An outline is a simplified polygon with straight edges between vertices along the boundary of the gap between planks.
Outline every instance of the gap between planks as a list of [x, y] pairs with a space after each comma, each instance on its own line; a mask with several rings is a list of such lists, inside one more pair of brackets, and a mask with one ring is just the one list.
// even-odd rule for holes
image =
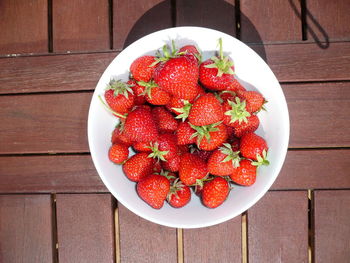
[[242, 244], [242, 263], [248, 263], [248, 241], [247, 224], [247, 211], [246, 211], [242, 213], [241, 218], [241, 222], [242, 238], [241, 236]]
[[308, 189], [308, 261], [309, 263], [313, 263], [314, 261], [314, 241], [315, 237], [314, 224], [314, 190], [310, 189]]
[[121, 261], [120, 241], [120, 236], [119, 221], [118, 204], [118, 202], [114, 211], [114, 216], [115, 234], [115, 257], [116, 263], [120, 263]]
[[52, 241], [53, 239], [52, 246], [52, 253], [53, 261], [54, 263], [58, 263], [59, 261], [59, 255], [58, 248], [59, 250], [58, 238], [57, 219], [57, 212], [56, 193], [52, 193], [51, 196], [52, 217]]
[[179, 228], [177, 228], [177, 255], [178, 263], [184, 263], [184, 252], [183, 235], [183, 229]]

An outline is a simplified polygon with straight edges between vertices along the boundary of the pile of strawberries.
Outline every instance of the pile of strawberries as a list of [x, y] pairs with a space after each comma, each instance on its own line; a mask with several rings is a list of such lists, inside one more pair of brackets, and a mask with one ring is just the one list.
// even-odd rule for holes
[[[259, 92], [246, 90], [235, 78], [233, 62], [229, 57], [223, 55], [222, 40], [219, 39], [219, 53], [202, 63], [200, 51], [193, 45], [187, 45], [176, 51], [174, 41], [171, 48], [166, 45], [154, 56], [145, 55], [138, 58], [130, 65], [130, 81], [111, 80], [104, 94], [105, 102], [100, 98], [109, 111], [121, 120], [111, 135], [112, 145], [109, 150], [109, 159], [116, 164], [122, 164], [124, 173], [129, 180], [137, 183], [136, 189], [139, 196], [153, 208], [160, 209], [166, 200], [173, 207], [182, 207], [190, 201], [193, 192], [201, 197], [202, 203], [209, 208], [216, 208], [225, 201], [233, 184], [248, 186], [254, 184], [258, 165], [268, 165], [266, 158], [268, 147], [263, 138], [254, 133], [259, 125], [258, 113], [266, 101]], [[129, 158], [129, 147], [137, 153]]]

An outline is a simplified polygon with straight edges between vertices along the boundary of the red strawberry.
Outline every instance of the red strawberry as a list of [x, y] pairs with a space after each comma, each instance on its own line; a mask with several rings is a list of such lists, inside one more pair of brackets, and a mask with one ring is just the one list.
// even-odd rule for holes
[[237, 138], [232, 138], [231, 142], [231, 146], [233, 151], [239, 151], [240, 147], [240, 140]]
[[113, 131], [112, 133], [111, 140], [112, 144], [118, 143], [122, 143], [128, 146], [131, 146], [133, 142], [129, 138], [129, 137], [125, 135], [124, 128], [124, 122], [121, 121], [116, 127]]
[[134, 80], [129, 80], [127, 83], [131, 88], [133, 91], [134, 96], [135, 94], [134, 104], [137, 105], [141, 105], [145, 104], [146, 100], [145, 95], [143, 95], [144, 91], [145, 91], [145, 87], [137, 84], [138, 83]]
[[149, 142], [153, 141], [157, 138], [158, 134], [157, 127], [152, 115], [151, 110], [147, 107], [138, 107], [131, 111], [128, 115], [125, 120], [124, 131], [125, 134], [130, 140], [140, 142]]
[[222, 47], [222, 40], [220, 37], [219, 42], [220, 47], [219, 56], [215, 56], [205, 61], [200, 65], [199, 72], [199, 80], [206, 88], [214, 90], [225, 90], [230, 84], [234, 79], [234, 69], [232, 60], [228, 57], [224, 57]]
[[161, 173], [162, 169], [161, 163], [157, 161], [154, 162], [153, 171], [155, 173]]
[[179, 52], [185, 52], [185, 55], [190, 56], [192, 56], [193, 60], [194, 58], [197, 64], [200, 60], [201, 62], [201, 54], [199, 50], [198, 50], [196, 46], [192, 45], [187, 45], [180, 48]]
[[211, 151], [198, 150], [192, 153], [195, 155], [196, 155], [204, 161], [207, 162], [213, 152]]
[[263, 138], [258, 135], [254, 133], [248, 133], [244, 135], [243, 135], [240, 142], [240, 151], [243, 157], [254, 160], [259, 162], [259, 164], [263, 164], [268, 165], [268, 161], [266, 160], [266, 156], [268, 149], [268, 147], [266, 142]]
[[241, 101], [238, 97], [235, 97], [235, 100], [227, 100], [223, 105], [224, 117], [223, 119], [225, 124], [229, 126], [236, 127], [243, 123], [244, 122], [248, 122], [247, 118], [252, 115], [246, 110], [246, 103], [245, 101]]
[[173, 172], [178, 172], [179, 170], [181, 158], [180, 155], [176, 155], [173, 157], [166, 160], [168, 161], [161, 161], [161, 164], [164, 169]]
[[210, 174], [220, 176], [227, 176], [231, 174], [233, 172], [234, 168], [239, 166], [239, 162], [240, 160], [238, 151], [236, 152], [233, 151], [231, 145], [227, 143], [224, 143], [223, 146], [218, 149], [215, 150], [211, 155], [208, 161], [208, 170]]
[[133, 77], [136, 81], [140, 81], [149, 82], [151, 79], [153, 75], [155, 67], [156, 57], [152, 56], [145, 55], [140, 57], [133, 61], [133, 62], [130, 67], [130, 71]]
[[223, 112], [222, 107], [220, 103], [216, 97], [212, 94], [208, 93], [204, 95], [199, 97], [193, 104], [190, 111], [188, 118], [190, 123], [197, 126], [202, 126], [211, 124], [216, 123], [222, 120], [224, 116], [223, 117]]
[[192, 128], [188, 122], [180, 122], [176, 135], [177, 137], [177, 144], [180, 145], [185, 145], [195, 143], [196, 139], [191, 136], [197, 132]]
[[209, 208], [215, 208], [221, 205], [226, 199], [230, 191], [228, 182], [223, 178], [221, 177], [215, 177], [214, 179], [204, 184], [202, 192], [202, 200], [203, 204]]
[[224, 124], [220, 123], [214, 123], [216, 124], [212, 124], [205, 126], [196, 126], [192, 125], [191, 127], [196, 130], [195, 134], [193, 135], [196, 139], [196, 143], [199, 149], [209, 151], [216, 149], [218, 147], [227, 140], [227, 132], [226, 127]]
[[239, 167], [235, 168], [231, 174], [230, 173], [230, 178], [236, 183], [242, 185], [249, 186], [255, 183], [256, 179], [256, 174], [257, 166], [253, 165], [251, 160], [244, 159], [240, 161], [240, 163]]
[[[184, 99], [189, 99], [195, 97], [198, 93], [197, 89], [198, 75], [198, 66], [187, 56], [178, 56], [177, 57], [175, 53], [174, 56], [167, 59], [167, 61], [159, 63], [156, 68], [153, 76], [156, 83], [162, 88], [174, 96]], [[163, 53], [169, 53], [169, 50]], [[162, 49], [166, 51], [166, 47]]]
[[255, 115], [251, 115], [251, 116], [247, 118], [247, 122], [243, 122], [239, 125], [237, 125], [234, 129], [234, 135], [239, 138], [243, 136], [244, 134], [249, 133], [256, 131], [260, 123], [259, 118]]
[[168, 193], [167, 199], [170, 205], [176, 208], [179, 208], [184, 206], [191, 201], [191, 191], [189, 187], [185, 185], [180, 181], [176, 180], [170, 188], [169, 195]]
[[166, 161], [173, 158], [178, 154], [178, 150], [176, 136], [173, 134], [169, 133], [165, 133], [159, 135], [156, 141], [152, 144], [151, 148], [152, 152], [149, 156], [150, 157], [155, 158], [159, 160]]
[[246, 108], [248, 112], [253, 113], [261, 110], [266, 102], [263, 96], [259, 92], [255, 91], [241, 91], [243, 92], [238, 92], [237, 96], [243, 100], [247, 101], [246, 102]]
[[225, 90], [234, 92], [236, 93], [242, 91], [246, 91], [246, 89], [239, 83], [237, 79], [234, 78], [232, 82], [227, 86]]
[[152, 113], [156, 122], [157, 125], [160, 131], [164, 131], [169, 132], [176, 131], [178, 126], [178, 122], [173, 116], [166, 108], [162, 107], [155, 107], [152, 109]]
[[152, 151], [150, 147], [151, 145], [151, 143], [149, 142], [133, 142], [132, 146], [134, 150], [136, 150], [138, 152], [150, 152]]
[[121, 143], [116, 143], [111, 146], [109, 150], [109, 159], [113, 162], [119, 164], [120, 164], [127, 160], [129, 153], [128, 146], [125, 145]]
[[179, 177], [182, 182], [186, 185], [190, 185], [195, 184], [197, 179], [201, 179], [205, 177], [206, 176], [208, 172], [206, 163], [196, 155], [188, 153], [186, 153], [181, 156], [181, 158], [179, 172]]
[[134, 104], [134, 97], [133, 91], [129, 85], [119, 80], [111, 80], [106, 89], [104, 96], [107, 103], [110, 108], [114, 111], [121, 114], [126, 113], [131, 109]]
[[156, 209], [160, 209], [162, 207], [170, 189], [170, 184], [169, 180], [165, 177], [161, 175], [157, 174], [152, 174], [148, 176], [139, 181], [137, 185], [137, 190], [138, 194], [141, 198], [143, 200], [152, 207]]
[[236, 96], [236, 93], [232, 91], [226, 90], [219, 92], [219, 97], [221, 100], [221, 102], [226, 102], [228, 100], [234, 101]]
[[136, 83], [139, 83], [137, 84], [145, 87], [145, 89], [143, 93], [142, 93], [150, 104], [157, 105], [165, 105], [169, 102], [171, 98], [170, 94], [163, 89], [158, 86], [153, 81], [147, 82], [143, 82], [141, 81]]
[[127, 177], [129, 180], [137, 182], [141, 180], [143, 178], [151, 174], [153, 171], [154, 162], [155, 162], [153, 158], [149, 158], [147, 153], [137, 153], [128, 159], [123, 165], [123, 169], [124, 173]]

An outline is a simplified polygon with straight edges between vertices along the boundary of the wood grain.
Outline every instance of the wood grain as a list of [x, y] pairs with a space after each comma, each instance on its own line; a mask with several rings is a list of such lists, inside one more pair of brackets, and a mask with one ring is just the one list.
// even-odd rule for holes
[[48, 153], [63, 152], [88, 152], [87, 135], [86, 131], [88, 110], [92, 94], [91, 92], [81, 92], [83, 93], [61, 94], [23, 95], [7, 96], [0, 96], [0, 118], [2, 121], [0, 128], [0, 153], [37, 153], [44, 152]]
[[176, 235], [176, 229], [162, 226], [150, 222], [137, 216], [119, 203], [118, 207], [119, 215], [121, 256], [121, 262], [137, 262], [139, 263], [158, 262], [177, 263], [177, 253], [176, 246], [177, 242]]
[[110, 49], [109, 22], [109, 8], [107, 0], [102, 1], [94, 0], [87, 1], [81, 0], [62, 0], [58, 1], [52, 1], [53, 38], [53, 49], [55, 52], [60, 51], [85, 51], [106, 50]]
[[67, 155], [63, 156], [51, 155], [49, 156], [18, 156], [0, 157], [0, 193], [28, 193], [35, 192], [45, 193], [82, 192], [109, 192], [98, 175], [89, 155]]
[[95, 89], [97, 82], [105, 69], [118, 53], [112, 52], [110, 53], [79, 54], [42, 56], [9, 58], [0, 58], [0, 94], [9, 93], [44, 92], [51, 91], [91, 90]]
[[222, 1], [224, 0], [194, 0], [190, 1], [182, 0], [178, 0], [176, 3], [176, 26], [197, 26], [206, 27], [218, 30], [226, 33], [233, 36], [236, 36], [236, 26], [235, 11], [234, 0]]
[[171, 0], [150, 0], [146, 1], [130, 0], [113, 0], [113, 48], [120, 50], [124, 48], [141, 37], [153, 32], [173, 26]]
[[[292, 4], [288, 1], [282, 0], [258, 0], [254, 1], [246, 0], [240, 0], [241, 20], [241, 40], [247, 43], [269, 43], [298, 41], [302, 41], [302, 30], [301, 21], [298, 17], [295, 12], [300, 13], [300, 5], [298, 0], [291, 0]], [[295, 5], [296, 11], [292, 10]]]
[[47, 0], [2, 0], [0, 3], [0, 30], [1, 34], [0, 41], [0, 55], [8, 54], [29, 53], [42, 53], [48, 51], [48, 35]]
[[248, 210], [248, 255], [250, 263], [259, 262], [308, 262], [308, 200], [306, 191], [298, 192], [285, 192], [279, 191], [277, 192], [269, 192], [256, 204], [252, 208]]
[[195, 262], [223, 262], [242, 262], [242, 245], [241, 220], [241, 216], [237, 216], [236, 218], [230, 220], [230, 221], [213, 226], [199, 229], [192, 229], [184, 230], [184, 249], [185, 261], [186, 263]]
[[56, 194], [57, 210], [57, 232], [59, 248], [59, 262], [72, 262], [76, 263], [83, 262], [114, 262], [115, 257], [114, 232], [114, 221], [113, 217], [114, 211], [114, 206], [112, 198], [110, 194]]
[[338, 191], [314, 191], [315, 215], [315, 262], [321, 263], [326, 262], [347, 262], [350, 258], [350, 226], [349, 222], [350, 212], [350, 190], [342, 190]]
[[349, 120], [350, 112], [350, 82], [338, 83], [297, 84], [283, 85], [283, 90], [285, 94], [289, 109], [291, 128], [291, 133], [289, 147], [295, 148], [308, 147], [335, 147], [339, 146], [350, 147], [350, 124]]
[[313, 41], [320, 41], [324, 42], [328, 40], [350, 40], [350, 29], [349, 25], [350, 19], [350, 1], [346, 0], [329, 1], [325, 0], [307, 0], [307, 12], [308, 40]]
[[350, 166], [349, 168], [350, 153], [350, 149], [342, 149], [338, 150], [298, 150], [288, 151], [286, 160], [280, 174], [275, 182], [272, 186], [272, 189], [319, 189], [350, 188]]
[[0, 195], [0, 262], [12, 262], [16, 263], [23, 262], [33, 263], [42, 262], [53, 262], [52, 225], [52, 215], [50, 195]]

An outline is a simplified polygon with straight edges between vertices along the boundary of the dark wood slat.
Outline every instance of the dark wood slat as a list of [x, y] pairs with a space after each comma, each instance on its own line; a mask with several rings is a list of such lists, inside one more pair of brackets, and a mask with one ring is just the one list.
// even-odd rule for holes
[[54, 255], [53, 254], [52, 229], [52, 215], [50, 195], [0, 195], [0, 261], [3, 262], [49, 262], [53, 262]]
[[176, 26], [198, 26], [212, 28], [224, 32], [233, 36], [237, 35], [236, 34], [236, 25], [234, 0], [228, 0], [224, 1], [220, 0], [195, 0], [191, 1], [181, 0], [177, 0], [176, 3]]
[[[325, 0], [307, 0], [307, 10], [308, 40], [311, 41], [326, 41], [326, 36], [331, 40], [350, 40], [350, 29], [349, 25], [350, 19], [350, 1], [346, 0], [329, 1]], [[315, 33], [317, 39], [313, 38]], [[314, 34], [310, 31], [312, 30]]]
[[308, 205], [307, 192], [284, 192], [269, 192], [254, 206], [248, 210], [248, 258], [250, 263], [259, 262], [308, 262]]
[[44, 192], [48, 193], [55, 192], [108, 192], [108, 191], [99, 177], [92, 162], [91, 157], [87, 155], [59, 156], [51, 155], [53, 156], [26, 156], [4, 157], [0, 157], [0, 193], [17, 193]]
[[144, 263], [153, 262], [162, 262], [177, 263], [177, 251], [176, 246], [177, 242], [176, 235], [176, 229], [162, 226], [152, 223], [137, 216], [119, 203], [118, 207], [119, 215], [120, 248], [121, 258], [121, 262], [146, 262]]
[[83, 262], [114, 262], [115, 257], [114, 224], [113, 216], [114, 214], [114, 205], [110, 194], [59, 194], [56, 196], [57, 204], [57, 232], [59, 248], [59, 262], [72, 262], [76, 263]]
[[321, 263], [326, 262], [347, 262], [350, 258], [350, 226], [349, 222], [350, 214], [350, 190], [343, 190], [339, 191], [314, 191], [315, 214], [314, 218], [315, 224], [315, 262]]
[[106, 50], [110, 49], [109, 11], [108, 0], [103, 1], [93, 0], [88, 1], [74, 0], [62, 0], [60, 1], [52, 1], [53, 15], [53, 51], [83, 51]]
[[89, 104], [92, 96], [92, 92], [81, 92], [83, 93], [61, 94], [23, 95], [7, 96], [0, 96], [0, 118], [2, 121], [0, 128], [0, 153], [19, 153], [58, 152], [88, 152], [87, 135], [86, 129]]
[[350, 155], [350, 150], [346, 149], [342, 150], [307, 150], [289, 151], [284, 165], [280, 174], [271, 189], [309, 189], [332, 188], [350, 188], [350, 169], [349, 165]]
[[173, 23], [172, 18], [171, 0], [164, 1], [160, 0], [139, 1], [137, 0], [113, 0], [113, 40], [114, 42], [113, 49], [122, 49], [124, 48], [141, 37], [156, 31], [167, 28], [172, 27]]
[[48, 50], [48, 37], [47, 0], [2, 0], [0, 3], [0, 30], [1, 34], [0, 41], [0, 54], [36, 53], [47, 52]]
[[205, 228], [184, 230], [184, 249], [185, 261], [186, 263], [195, 262], [242, 262], [242, 243], [241, 220], [241, 216], [238, 216], [230, 221], [210, 227]]
[[283, 89], [286, 97], [290, 114], [291, 130], [291, 134], [289, 147], [321, 147], [350, 146], [350, 124], [349, 120], [350, 112], [350, 82], [345, 83], [329, 83], [307, 84], [297, 84], [283, 85]]
[[103, 72], [118, 53], [113, 52], [109, 53], [82, 54], [60, 55], [56, 55], [32, 57], [4, 58], [0, 58], [0, 93], [12, 93], [35, 92], [81, 90], [93, 90]]
[[[241, 20], [241, 40], [248, 43], [266, 43], [279, 42], [302, 41], [302, 30], [301, 21], [296, 14], [295, 11], [300, 14], [300, 3], [296, 0], [287, 1], [283, 0], [257, 0], [259, 1], [240, 0]], [[296, 10], [294, 11], [292, 6], [295, 6]]]

